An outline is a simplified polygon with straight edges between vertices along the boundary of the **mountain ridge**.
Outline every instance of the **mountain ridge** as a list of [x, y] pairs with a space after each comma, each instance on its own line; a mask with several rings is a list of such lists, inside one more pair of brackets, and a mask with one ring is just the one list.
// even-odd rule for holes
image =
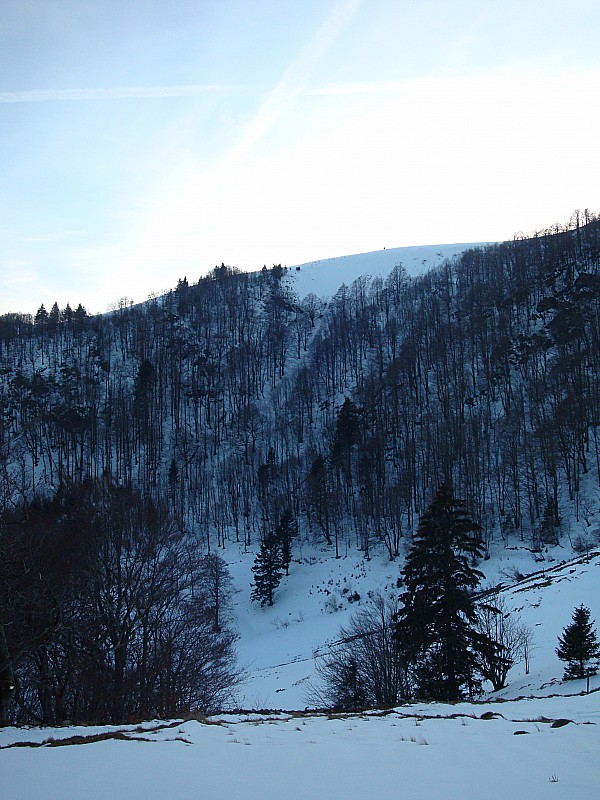
[[408, 275], [414, 277], [438, 266], [446, 259], [459, 255], [468, 249], [486, 246], [488, 243], [469, 243], [405, 246], [322, 259], [291, 266], [291, 286], [297, 293], [300, 299], [312, 292], [322, 299], [334, 296], [342, 284], [350, 285], [356, 279], [362, 277], [387, 277], [396, 265], [402, 265], [406, 270]]

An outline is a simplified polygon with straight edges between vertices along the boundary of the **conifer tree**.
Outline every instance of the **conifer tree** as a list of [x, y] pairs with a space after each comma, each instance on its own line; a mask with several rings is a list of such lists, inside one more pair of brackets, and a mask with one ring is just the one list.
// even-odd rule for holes
[[298, 532], [297, 523], [292, 513], [291, 509], [287, 508], [283, 512], [275, 532], [275, 536], [280, 546], [280, 556], [281, 566], [285, 571], [286, 576], [289, 575], [289, 566], [291, 562], [292, 548], [292, 541], [296, 536]]
[[78, 330], [82, 330], [86, 319], [88, 315], [87, 310], [79, 303], [73, 315]]
[[54, 333], [57, 329], [60, 321], [60, 311], [57, 302], [54, 302], [48, 315], [48, 319], [47, 319], [49, 330]]
[[413, 669], [417, 692], [423, 697], [450, 701], [459, 699], [467, 689], [471, 693], [479, 687], [478, 664], [481, 654], [500, 658], [500, 648], [487, 635], [477, 630], [477, 614], [473, 593], [484, 575], [470, 564], [482, 555], [484, 549], [479, 526], [468, 514], [462, 501], [454, 498], [451, 486], [446, 483], [441, 486], [430, 506], [421, 517], [416, 535], [402, 572], [405, 590], [401, 597], [404, 606], [398, 614], [396, 632], [401, 650]]
[[265, 537], [252, 569], [254, 576], [254, 588], [251, 594], [251, 599], [260, 602], [261, 606], [267, 605], [272, 606], [274, 593], [281, 579], [281, 559], [280, 544], [274, 534], [270, 533]]
[[600, 657], [600, 645], [598, 641], [597, 633], [593, 626], [594, 622], [590, 620], [590, 611], [583, 604], [574, 610], [572, 617], [573, 622], [564, 628], [563, 633], [559, 640], [559, 645], [556, 649], [556, 653], [559, 659], [566, 662], [566, 666], [564, 674], [564, 680], [581, 679], [597, 673], [597, 665], [594, 661]]
[[349, 472], [352, 449], [359, 441], [360, 433], [360, 426], [358, 409], [351, 399], [347, 397], [341, 407], [337, 416], [331, 451], [334, 462], [342, 466]]
[[560, 536], [560, 520], [556, 503], [549, 498], [544, 509], [540, 524], [539, 535], [541, 540], [540, 544], [549, 544], [554, 546], [558, 545]]
[[60, 313], [60, 320], [68, 324], [72, 323], [73, 317], [73, 311], [69, 303], [67, 302], [66, 306]]
[[36, 313], [34, 319], [34, 324], [39, 327], [43, 329], [46, 325], [48, 320], [48, 313], [43, 303]]

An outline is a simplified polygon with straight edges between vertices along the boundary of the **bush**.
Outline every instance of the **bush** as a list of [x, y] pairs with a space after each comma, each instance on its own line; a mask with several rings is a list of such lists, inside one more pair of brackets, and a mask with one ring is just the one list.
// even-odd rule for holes
[[311, 698], [318, 705], [345, 711], [374, 706], [388, 706], [394, 704], [407, 695], [406, 676], [394, 634], [394, 619], [397, 612], [396, 602], [386, 600], [382, 595], [374, 595], [359, 612], [352, 617], [348, 625], [340, 629], [338, 642], [332, 643], [330, 652], [318, 660], [316, 667], [321, 684], [313, 688]]

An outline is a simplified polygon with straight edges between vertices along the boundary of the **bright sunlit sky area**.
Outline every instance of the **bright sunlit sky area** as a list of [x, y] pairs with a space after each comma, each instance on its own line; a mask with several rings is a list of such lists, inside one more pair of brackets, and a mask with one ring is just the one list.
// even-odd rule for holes
[[221, 261], [247, 270], [277, 263], [290, 265], [342, 255], [410, 245], [503, 240], [568, 220], [574, 209], [600, 210], [600, 3], [596, 0], [301, 0], [1, 0], [0, 13], [0, 311], [34, 312], [42, 304], [82, 304], [91, 312], [104, 312], [108, 304], [126, 295], [136, 302], [173, 287], [184, 274], [192, 283]]

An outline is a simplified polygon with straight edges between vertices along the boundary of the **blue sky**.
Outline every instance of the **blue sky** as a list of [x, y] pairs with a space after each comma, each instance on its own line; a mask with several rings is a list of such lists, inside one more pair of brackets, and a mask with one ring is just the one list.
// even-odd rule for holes
[[296, 264], [315, 259], [405, 245], [497, 240], [566, 220], [576, 208], [600, 211], [600, 49], [600, 4], [595, 0], [498, 2], [367, 0], [44, 0], [4, 0], [0, 5], [0, 311], [35, 311], [41, 303], [82, 304], [96, 313], [124, 295], [137, 301], [174, 286], [179, 276], [194, 280], [221, 261], [249, 270], [271, 263]]

